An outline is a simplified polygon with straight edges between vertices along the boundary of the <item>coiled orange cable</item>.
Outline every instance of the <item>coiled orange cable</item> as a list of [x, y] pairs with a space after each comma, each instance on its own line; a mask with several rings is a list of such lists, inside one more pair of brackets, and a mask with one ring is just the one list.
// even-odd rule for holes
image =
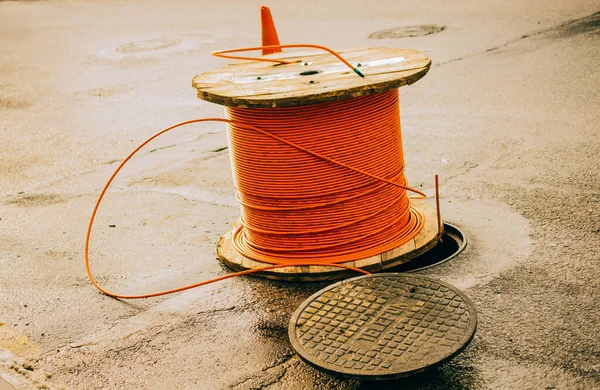
[[[355, 98], [346, 101], [287, 108], [260, 109], [226, 108], [226, 118], [232, 120], [228, 125], [229, 145], [235, 184], [242, 210], [241, 217], [242, 225], [234, 236], [234, 245], [242, 255], [258, 261], [275, 264], [286, 264], [310, 261], [324, 264], [339, 263], [366, 258], [400, 246], [413, 238], [423, 228], [423, 218], [417, 210], [411, 208], [404, 176], [404, 166], [399, 117], [398, 90], [394, 89], [387, 92]], [[331, 163], [315, 154], [341, 161], [352, 170]], [[259, 128], [266, 133], [248, 130], [247, 125]]]
[[[196, 119], [180, 123], [160, 131], [145, 141], [126, 157], [113, 173], [101, 192], [91, 215], [85, 241], [85, 264], [90, 281], [103, 293], [116, 298], [131, 299], [154, 297], [182, 291], [233, 277], [284, 267], [313, 265], [338, 267], [365, 274], [369, 272], [341, 263], [375, 255], [399, 246], [415, 237], [423, 227], [423, 216], [411, 207], [407, 190], [426, 196], [422, 192], [409, 188], [404, 177], [404, 166], [399, 117], [398, 91], [394, 89], [384, 93], [356, 98], [346, 101], [290, 108], [254, 109], [226, 108], [227, 119], [217, 118]], [[101, 202], [113, 180], [129, 160], [142, 148], [160, 135], [184, 125], [209, 121], [226, 122], [234, 177], [242, 212], [242, 225], [233, 236], [236, 249], [245, 256], [272, 265], [235, 273], [172, 290], [140, 295], [126, 295], [113, 293], [101, 287], [93, 277], [89, 259], [89, 248], [94, 220]], [[315, 45], [280, 45], [277, 47], [315, 47], [327, 50], [351, 67], [349, 63], [329, 49]], [[236, 49], [219, 53], [240, 51]], [[261, 47], [240, 50], [256, 50]]]

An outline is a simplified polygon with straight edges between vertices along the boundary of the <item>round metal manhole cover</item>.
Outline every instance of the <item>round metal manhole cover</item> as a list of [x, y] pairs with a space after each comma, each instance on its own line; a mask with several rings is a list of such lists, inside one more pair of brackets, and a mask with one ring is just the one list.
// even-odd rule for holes
[[181, 39], [172, 37], [174, 38], [162, 37], [164, 38], [159, 38], [151, 39], [128, 43], [121, 46], [117, 48], [117, 52], [124, 53], [138, 53], [157, 50], [164, 49], [169, 47], [174, 46], [180, 43]]
[[329, 286], [308, 298], [294, 313], [290, 321], [289, 335], [292, 346], [304, 361], [331, 374], [362, 380], [384, 380], [409, 376], [449, 360], [463, 350], [474, 336], [477, 321], [475, 308], [468, 298], [454, 287], [438, 280], [418, 275], [397, 273], [385, 273], [348, 279]]
[[396, 39], [403, 38], [424, 36], [438, 33], [444, 30], [447, 27], [436, 25], [431, 24], [422, 25], [402, 26], [381, 30], [370, 34], [368, 38], [373, 39]]

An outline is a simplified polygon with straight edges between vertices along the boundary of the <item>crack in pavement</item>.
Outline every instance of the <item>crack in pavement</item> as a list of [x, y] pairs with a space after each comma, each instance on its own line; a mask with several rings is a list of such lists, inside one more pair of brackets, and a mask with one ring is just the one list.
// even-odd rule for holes
[[[482, 51], [474, 53], [461, 57], [448, 60], [444, 62], [437, 63], [432, 67], [438, 67], [451, 63], [474, 57], [501, 49], [525, 39], [537, 36], [556, 31], [558, 31], [567, 27], [577, 26], [579, 24], [583, 25], [579, 32], [583, 32], [592, 31], [598, 28], [597, 24], [600, 17], [600, 11], [581, 18], [568, 21], [561, 24], [533, 32], [534, 33], [525, 34], [518, 38], [510, 40], [501, 45], [492, 47]], [[585, 28], [588, 24], [592, 28]]]
[[229, 386], [228, 389], [244, 389], [261, 390], [280, 381], [285, 375], [289, 366], [296, 363], [295, 354], [293, 353], [288, 353], [273, 364], [263, 369], [261, 374], [249, 376]]

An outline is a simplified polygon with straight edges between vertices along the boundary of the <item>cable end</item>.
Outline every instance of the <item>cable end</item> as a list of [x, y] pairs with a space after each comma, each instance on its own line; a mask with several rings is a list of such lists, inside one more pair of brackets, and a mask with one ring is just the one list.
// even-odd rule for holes
[[365, 77], [363, 73], [359, 71], [355, 66], [353, 69], [355, 73], [359, 75], [359, 76], [363, 78]]

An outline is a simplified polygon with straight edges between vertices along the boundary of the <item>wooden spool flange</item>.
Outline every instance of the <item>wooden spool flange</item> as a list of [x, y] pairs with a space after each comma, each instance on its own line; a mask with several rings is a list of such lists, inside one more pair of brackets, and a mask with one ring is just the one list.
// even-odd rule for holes
[[[437, 221], [436, 210], [422, 199], [412, 199], [411, 203], [412, 207], [420, 211], [423, 215], [425, 225], [419, 234], [407, 243], [378, 255], [359, 260], [341, 263], [341, 264], [365, 270], [369, 272], [379, 272], [405, 263], [424, 253], [437, 245], [439, 231]], [[312, 281], [335, 280], [357, 275], [356, 273], [338, 267], [312, 266], [293, 266], [258, 272], [259, 276], [270, 279], [294, 281]], [[232, 224], [232, 229], [222, 236], [217, 246], [217, 253], [220, 260], [230, 268], [237, 271], [266, 267], [272, 264], [256, 261], [243, 256], [235, 248], [233, 242], [233, 235], [241, 223], [237, 221]]]
[[[427, 56], [417, 51], [393, 48], [364, 48], [345, 50], [337, 52], [362, 72], [366, 78], [360, 77], [330, 53], [314, 50], [290, 51], [272, 54], [264, 57], [280, 59], [291, 62], [287, 64], [259, 61], [238, 62], [194, 77], [192, 84], [197, 90], [200, 99], [226, 106], [242, 108], [267, 108], [301, 106], [348, 99], [383, 92], [416, 82], [428, 72], [431, 62]], [[437, 245], [439, 231], [436, 210], [423, 201], [412, 199], [412, 206], [424, 214], [425, 226], [415, 238], [396, 248], [372, 257], [349, 262], [343, 264], [373, 272], [383, 270], [405, 263]], [[280, 268], [262, 272], [257, 275], [267, 278], [298, 281], [334, 280], [346, 277], [349, 271], [337, 267], [299, 266]], [[239, 225], [236, 221], [230, 230], [221, 237], [217, 249], [219, 258], [229, 267], [235, 270], [253, 269], [271, 265], [243, 257], [233, 246], [233, 234]]]
[[363, 73], [366, 78], [361, 78], [330, 53], [315, 50], [275, 53], [264, 57], [298, 62], [283, 65], [265, 61], [240, 62], [196, 76], [192, 82], [198, 93], [200, 99], [226, 106], [245, 108], [266, 108], [300, 106], [347, 99], [386, 91], [416, 82], [428, 72], [431, 62], [426, 55], [412, 50], [389, 48], [365, 48], [340, 51], [339, 54]]

